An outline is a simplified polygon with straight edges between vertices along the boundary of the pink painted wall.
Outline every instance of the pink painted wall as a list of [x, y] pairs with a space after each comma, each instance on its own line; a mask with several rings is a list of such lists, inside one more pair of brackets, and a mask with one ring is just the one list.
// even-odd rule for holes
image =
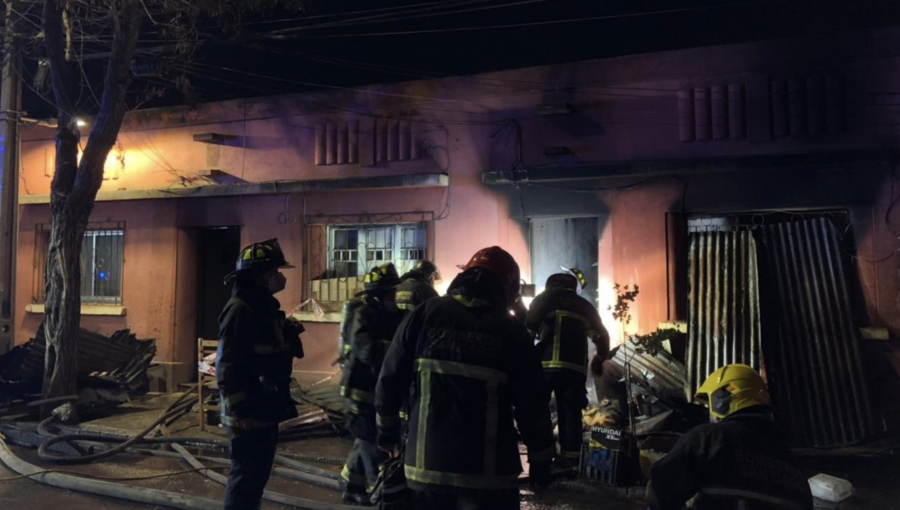
[[[111, 159], [103, 191], [167, 188], [175, 194], [190, 186], [215, 184], [199, 174], [206, 169], [220, 169], [229, 175], [223, 182], [342, 178], [429, 172], [449, 173], [451, 188], [314, 193], [304, 195], [199, 199], [188, 198], [97, 204], [92, 220], [127, 221], [124, 304], [129, 315], [119, 318], [83, 317], [83, 325], [106, 332], [128, 326], [140, 336], [158, 338], [161, 360], [187, 360], [192, 340], [189, 290], [190, 228], [241, 225], [242, 243], [278, 236], [291, 261], [302, 261], [304, 249], [303, 210], [309, 222], [322, 215], [421, 211], [443, 218], [434, 222], [434, 256], [447, 284], [475, 250], [495, 243], [508, 249], [519, 260], [525, 279], [530, 279], [527, 232], [520, 216], [598, 215], [602, 226], [600, 241], [601, 311], [611, 326], [606, 307], [613, 302], [612, 283], [639, 284], [643, 290], [634, 308], [634, 330], [648, 332], [667, 317], [666, 212], [725, 213], [798, 208], [845, 208], [851, 210], [860, 258], [859, 270], [870, 321], [900, 335], [900, 256], [869, 264], [900, 248], [893, 226], [883, 220], [894, 198], [883, 168], [855, 168], [828, 175], [812, 170], [786, 175], [758, 172], [683, 176], [680, 180], [662, 179], [626, 190], [590, 190], [637, 182], [640, 178], [560, 183], [549, 186], [492, 187], [481, 184], [483, 172], [550, 165], [545, 147], [568, 146], [575, 155], [569, 165], [702, 157], [757, 156], [844, 149], [881, 149], [897, 152], [898, 109], [878, 106], [876, 92], [900, 88], [900, 30], [888, 29], [859, 34], [716, 47], [492, 73], [479, 76], [404, 83], [357, 91], [238, 101], [132, 113], [119, 140], [125, 168]], [[837, 75], [843, 79], [847, 101], [845, 132], [837, 135], [680, 142], [677, 91], [692, 87], [737, 83], [750, 84], [756, 77], [785, 78], [817, 74]], [[371, 116], [416, 118], [432, 151], [420, 160], [385, 162], [375, 166], [314, 164], [316, 131], [323, 123]], [[48, 221], [47, 206], [22, 206], [17, 286], [18, 343], [32, 335], [41, 317], [23, 311], [31, 296], [34, 224]], [[48, 194], [53, 131], [31, 127], [23, 140], [22, 195]], [[311, 372], [330, 372], [338, 325], [308, 324], [307, 357], [297, 368]], [[289, 287], [279, 298], [287, 311], [302, 302], [301, 269], [288, 271]], [[578, 114], [549, 117], [537, 114], [537, 105], [562, 102], [573, 105]], [[210, 132], [232, 136], [224, 146], [195, 143], [191, 135]], [[521, 127], [521, 159], [518, 163], [516, 137], [510, 118]], [[558, 188], [579, 187], [577, 193]]]

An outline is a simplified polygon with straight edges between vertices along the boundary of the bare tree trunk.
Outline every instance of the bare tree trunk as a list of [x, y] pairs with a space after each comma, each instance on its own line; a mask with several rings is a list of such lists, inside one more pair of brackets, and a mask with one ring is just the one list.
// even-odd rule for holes
[[[71, 63], [66, 60], [66, 43], [63, 14], [65, 7], [61, 0], [44, 0], [43, 25], [59, 119], [56, 141], [57, 162], [51, 189], [51, 206], [52, 224], [45, 276], [46, 301], [44, 331], [47, 344], [43, 398], [50, 398], [75, 394], [77, 387], [77, 342], [80, 320], [81, 296], [81, 272], [80, 261], [83, 237], [102, 181], [105, 161], [116, 140], [125, 115], [125, 96], [131, 78], [130, 66], [139, 35], [143, 12], [139, 0], [113, 1], [109, 3], [113, 42], [105, 77], [100, 108], [79, 164], [77, 159], [79, 134], [75, 125], [72, 88], [77, 84]], [[50, 409], [44, 409], [43, 414], [48, 414]]]
[[46, 297], [44, 332], [47, 343], [47, 350], [45, 358], [45, 378], [43, 388], [43, 397], [48, 398], [75, 394], [77, 378], [77, 342], [79, 327], [81, 298], [80, 293], [81, 271], [80, 256], [85, 222], [72, 216], [54, 216], [52, 224], [47, 262], [45, 269]]

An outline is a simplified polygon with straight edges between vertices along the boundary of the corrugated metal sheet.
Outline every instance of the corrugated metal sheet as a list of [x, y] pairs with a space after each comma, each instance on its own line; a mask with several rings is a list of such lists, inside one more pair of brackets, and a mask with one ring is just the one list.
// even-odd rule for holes
[[689, 314], [686, 394], [690, 400], [698, 386], [717, 368], [730, 363], [745, 363], [759, 370], [760, 360], [761, 325], [759, 307], [758, 268], [756, 243], [750, 231], [736, 232], [705, 232], [692, 234], [689, 255]]
[[858, 333], [853, 317], [847, 270], [841, 253], [838, 232], [826, 217], [808, 220], [764, 226], [759, 229], [767, 269], [765, 276], [773, 303], [772, 313], [778, 324], [778, 334], [765, 342], [766, 364], [776, 412], [780, 420], [789, 420], [793, 444], [819, 447], [845, 445], [860, 440], [876, 431], [867, 388]]
[[763, 372], [768, 381], [777, 418], [784, 423], [795, 446], [832, 447], [854, 443], [876, 432], [878, 428], [872, 413], [857, 330], [852, 311], [848, 269], [840, 248], [840, 240], [835, 227], [827, 217], [753, 226], [752, 231], [695, 233], [691, 235], [688, 350], [686, 391], [691, 395], [709, 373], [728, 363], [746, 363]]
[[612, 361], [624, 369], [627, 362], [631, 364], [632, 375], [646, 378], [649, 384], [662, 393], [668, 396], [680, 395], [685, 383], [685, 367], [671, 356], [668, 352], [662, 351], [655, 355], [651, 355], [645, 352], [639, 352], [635, 347], [634, 343], [630, 339], [618, 348]]
[[[78, 339], [78, 372], [79, 378], [89, 377], [124, 385], [133, 391], [145, 385], [146, 373], [156, 353], [155, 340], [139, 340], [128, 330], [121, 330], [108, 337], [81, 328]], [[18, 384], [26, 391], [31, 391], [35, 385], [39, 388], [43, 376], [46, 345], [42, 326], [33, 340], [12, 350], [0, 359], [0, 387], [4, 384]]]

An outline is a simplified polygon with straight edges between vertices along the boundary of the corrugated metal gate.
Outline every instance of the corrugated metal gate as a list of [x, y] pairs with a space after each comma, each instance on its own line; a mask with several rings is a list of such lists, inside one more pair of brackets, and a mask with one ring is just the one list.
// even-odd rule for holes
[[847, 270], [841, 253], [838, 233], [827, 217], [755, 226], [748, 232], [707, 232], [691, 234], [690, 265], [688, 380], [686, 390], [691, 394], [709, 373], [727, 363], [742, 362], [764, 370], [772, 392], [774, 409], [779, 420], [787, 424], [793, 445], [827, 447], [850, 444], [876, 432], [877, 428], [871, 409], [856, 324], [853, 319]]
[[825, 217], [815, 219], [764, 226], [759, 229], [767, 265], [766, 279], [772, 289], [771, 300], [779, 306], [773, 308], [779, 334], [763, 344], [769, 369], [775, 407], [780, 419], [788, 419], [794, 445], [833, 446], [853, 443], [875, 432], [875, 428], [863, 366], [858, 329], [853, 317], [847, 270], [841, 253], [839, 236], [833, 224]]
[[731, 363], [744, 363], [760, 370], [760, 330], [757, 251], [755, 240], [749, 231], [736, 232], [705, 232], [692, 234], [689, 255], [689, 317], [687, 363], [688, 374], [687, 382], [690, 398], [707, 376], [721, 366]]

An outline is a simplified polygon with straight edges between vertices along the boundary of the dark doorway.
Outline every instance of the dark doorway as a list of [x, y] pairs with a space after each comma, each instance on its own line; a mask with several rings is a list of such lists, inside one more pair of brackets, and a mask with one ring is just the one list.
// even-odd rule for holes
[[587, 277], [587, 284], [581, 295], [597, 307], [599, 276], [598, 268], [599, 246], [599, 223], [597, 217], [576, 217], [574, 218], [532, 218], [531, 223], [531, 255], [532, 279], [539, 293], [550, 275], [561, 272], [563, 268], [579, 268]]
[[218, 339], [218, 317], [230, 296], [231, 288], [223, 284], [223, 278], [234, 269], [236, 257], [240, 251], [240, 230], [236, 227], [219, 227], [207, 229], [200, 229], [197, 236], [198, 320], [198, 336], [207, 339]]

